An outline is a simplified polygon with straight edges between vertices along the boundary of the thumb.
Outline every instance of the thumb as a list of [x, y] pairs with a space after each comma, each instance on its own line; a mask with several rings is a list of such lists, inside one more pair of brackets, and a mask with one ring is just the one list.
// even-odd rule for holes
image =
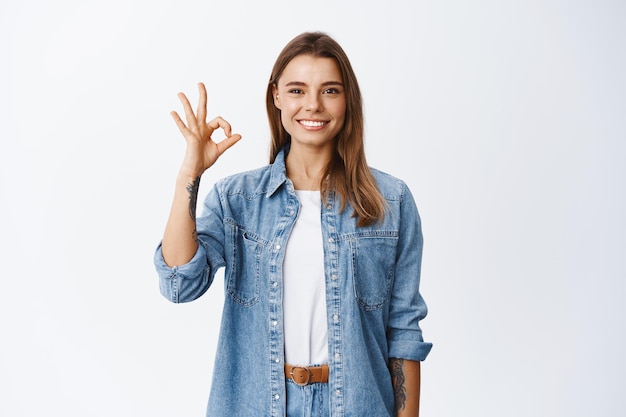
[[227, 137], [218, 143], [217, 144], [216, 143], [219, 154], [221, 155], [227, 150], [240, 140], [243, 137], [239, 134], [234, 134], [232, 135]]

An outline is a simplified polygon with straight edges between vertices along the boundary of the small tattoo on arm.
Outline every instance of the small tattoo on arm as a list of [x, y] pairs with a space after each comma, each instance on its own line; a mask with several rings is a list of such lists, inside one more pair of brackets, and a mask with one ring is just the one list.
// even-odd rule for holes
[[[196, 220], [196, 215], [197, 199], [200, 181], [200, 176], [198, 176], [193, 182], [187, 185], [186, 189], [189, 194], [189, 211], [191, 219], [195, 222]], [[196, 244], [198, 241], [197, 231], [194, 229], [192, 236]]]
[[186, 189], [189, 194], [189, 210], [191, 218], [195, 223], [196, 217], [196, 211], [197, 199], [200, 181], [200, 176], [198, 176], [193, 182], [187, 185]]
[[389, 358], [389, 366], [392, 382], [394, 392], [396, 412], [405, 409], [406, 398], [405, 375], [404, 377], [403, 366], [404, 360], [396, 358]]

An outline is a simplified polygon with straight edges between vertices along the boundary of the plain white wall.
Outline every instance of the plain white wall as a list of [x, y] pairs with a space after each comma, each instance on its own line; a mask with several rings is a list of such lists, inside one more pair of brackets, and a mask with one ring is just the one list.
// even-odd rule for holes
[[203, 179], [203, 194], [218, 177], [267, 163], [268, 136], [263, 93], [275, 57], [286, 42], [304, 30], [326, 30], [346, 48], [360, 81], [366, 108], [367, 150], [370, 164], [405, 179], [413, 191], [422, 215], [426, 240], [422, 291], [431, 309], [422, 329], [435, 348], [423, 366], [422, 416], [624, 416], [623, 378], [626, 373], [624, 328], [626, 205], [625, 191], [626, 3], [619, 1], [354, 1], [78, 1], [8, 0], [0, 4], [0, 146], [2, 298], [0, 305], [0, 416], [204, 416], [221, 308], [222, 280], [200, 300], [186, 305], [172, 305], [160, 296], [151, 258], [164, 226], [184, 143], [168, 113], [180, 107], [175, 94], [182, 90], [196, 100], [196, 82], [205, 81], [209, 92], [209, 114], [225, 116], [244, 137]]

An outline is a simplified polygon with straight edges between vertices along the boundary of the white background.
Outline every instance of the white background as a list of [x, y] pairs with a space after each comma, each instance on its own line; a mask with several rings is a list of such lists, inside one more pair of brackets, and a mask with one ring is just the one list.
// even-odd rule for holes
[[469, 1], [272, 1], [4, 0], [0, 8], [0, 254], [1, 258], [0, 347], [0, 416], [202, 416], [207, 401], [222, 300], [221, 274], [212, 290], [195, 303], [174, 306], [160, 296], [151, 257], [164, 227], [184, 143], [168, 113], [180, 107], [175, 94], [184, 90], [195, 103], [197, 81], [207, 83], [210, 115], [223, 115], [244, 138], [203, 179], [202, 195], [216, 178], [267, 163], [268, 135], [263, 93], [275, 58], [286, 42], [305, 30], [324, 30], [337, 39], [348, 53], [361, 84], [366, 107], [367, 151], [370, 164], [408, 181], [423, 217], [425, 240], [422, 291], [431, 309], [422, 329], [435, 348], [423, 366], [422, 416], [626, 416], [625, 306], [626, 118], [626, 4], [622, 1], [479, 0]]

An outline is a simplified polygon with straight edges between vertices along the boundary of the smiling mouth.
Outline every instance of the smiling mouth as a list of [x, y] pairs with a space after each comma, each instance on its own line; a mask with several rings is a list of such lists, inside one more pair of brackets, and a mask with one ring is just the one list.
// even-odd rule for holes
[[327, 124], [329, 122], [325, 121], [303, 120], [299, 120], [298, 122], [304, 126], [307, 127], [313, 127], [313, 128], [317, 127], [321, 127]]

